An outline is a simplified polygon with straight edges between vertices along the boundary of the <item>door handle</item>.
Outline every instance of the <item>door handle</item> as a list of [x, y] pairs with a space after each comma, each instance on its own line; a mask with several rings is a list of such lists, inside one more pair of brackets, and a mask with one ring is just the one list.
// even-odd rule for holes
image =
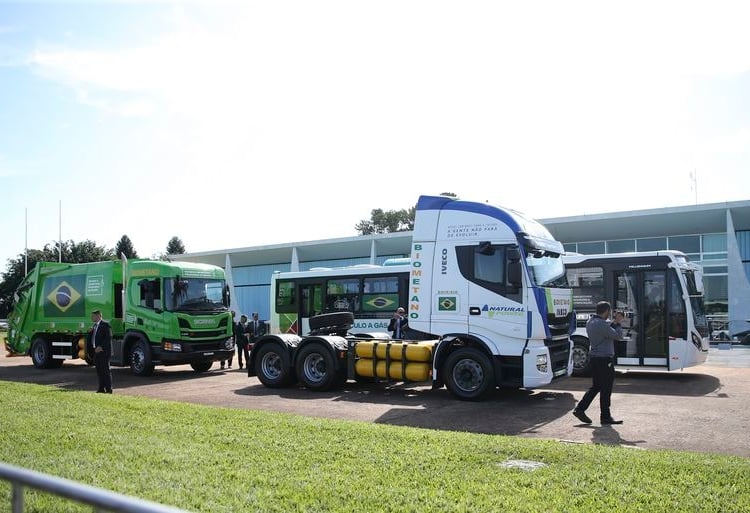
[[470, 307], [469, 312], [470, 315], [481, 315], [481, 309], [478, 307]]

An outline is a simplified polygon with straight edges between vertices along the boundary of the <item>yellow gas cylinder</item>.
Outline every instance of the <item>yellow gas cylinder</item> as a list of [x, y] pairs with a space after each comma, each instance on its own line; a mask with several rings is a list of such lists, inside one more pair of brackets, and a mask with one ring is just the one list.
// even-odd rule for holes
[[401, 360], [403, 348], [406, 347], [406, 360], [412, 362], [430, 362], [435, 341], [417, 342], [379, 342], [363, 341], [357, 343], [355, 350], [357, 356], [364, 358], [373, 358], [373, 353], [376, 354], [377, 359], [385, 359], [387, 350], [392, 360]]
[[[376, 365], [376, 369], [377, 377], [408, 381], [426, 381], [430, 375], [430, 365], [427, 363], [421, 363], [413, 362], [407, 363], [406, 367], [405, 378], [402, 372], [402, 365], [401, 361], [392, 361], [389, 368], [389, 375], [386, 375], [386, 364], [385, 360], [379, 360]], [[356, 361], [355, 368], [357, 374], [364, 377], [373, 377], [373, 359], [360, 358]]]
[[78, 353], [78, 358], [83, 359], [87, 358], [86, 357], [86, 337], [82, 336], [80, 337], [79, 337], [77, 341]]

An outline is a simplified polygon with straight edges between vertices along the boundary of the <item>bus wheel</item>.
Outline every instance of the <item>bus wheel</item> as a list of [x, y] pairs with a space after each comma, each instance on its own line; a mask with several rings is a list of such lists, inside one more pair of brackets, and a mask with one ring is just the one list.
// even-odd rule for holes
[[206, 361], [202, 362], [195, 362], [190, 364], [193, 369], [197, 372], [205, 372], [209, 370], [213, 364], [213, 362], [211, 361]]
[[479, 400], [494, 384], [494, 372], [490, 361], [486, 354], [476, 348], [466, 347], [457, 350], [450, 354], [446, 360], [443, 370], [444, 380], [449, 391], [458, 398], [464, 400]]
[[277, 388], [284, 387], [290, 384], [293, 376], [288, 361], [288, 353], [278, 344], [270, 343], [259, 348], [254, 358], [255, 364], [255, 373], [261, 383], [270, 388]]
[[576, 339], [574, 339], [574, 343], [572, 351], [572, 356], [573, 364], [572, 375], [579, 377], [590, 376], [590, 370], [589, 345], [587, 341]]
[[49, 344], [43, 337], [38, 337], [34, 339], [31, 348], [31, 354], [33, 365], [39, 369], [46, 369], [52, 367], [52, 358], [51, 349]]
[[134, 344], [130, 357], [130, 367], [133, 374], [141, 376], [150, 376], [154, 370], [154, 365], [151, 360], [151, 354], [149, 345], [143, 340], [139, 340]]
[[307, 388], [312, 390], [323, 391], [328, 390], [340, 382], [334, 359], [329, 350], [321, 344], [313, 343], [304, 347], [299, 353], [296, 365], [296, 371], [298, 380]]

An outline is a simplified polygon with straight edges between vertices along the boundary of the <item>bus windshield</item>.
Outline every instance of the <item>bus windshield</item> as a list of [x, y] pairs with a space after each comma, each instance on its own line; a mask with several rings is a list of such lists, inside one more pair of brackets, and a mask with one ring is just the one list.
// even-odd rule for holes
[[533, 281], [535, 285], [542, 287], [567, 287], [568, 285], [565, 269], [562, 259], [559, 254], [552, 253], [539, 250], [534, 250], [527, 248], [526, 263]]
[[226, 309], [222, 302], [222, 292], [225, 284], [224, 280], [208, 278], [187, 278], [177, 277], [165, 279], [165, 287], [167, 302], [167, 310], [172, 311], [221, 311]]

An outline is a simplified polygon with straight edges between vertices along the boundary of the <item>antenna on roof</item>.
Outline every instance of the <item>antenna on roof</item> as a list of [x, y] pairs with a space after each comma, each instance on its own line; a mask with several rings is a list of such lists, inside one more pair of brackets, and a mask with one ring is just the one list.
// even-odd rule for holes
[[694, 191], [695, 197], [695, 205], [698, 205], [698, 199], [697, 178], [697, 169], [694, 169], [696, 170], [690, 172], [690, 177], [692, 181], [691, 189]]

